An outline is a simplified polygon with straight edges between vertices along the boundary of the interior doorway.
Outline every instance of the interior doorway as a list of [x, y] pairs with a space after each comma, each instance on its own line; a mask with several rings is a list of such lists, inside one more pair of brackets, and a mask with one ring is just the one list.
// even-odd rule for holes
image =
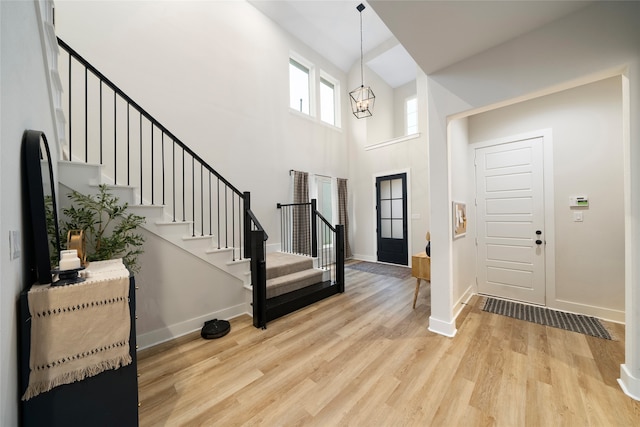
[[477, 232], [477, 280], [479, 293], [536, 304], [545, 305], [545, 249], [546, 243], [544, 201], [544, 137], [536, 137], [523, 139], [513, 137], [495, 145], [483, 146], [475, 149], [476, 212]]
[[408, 232], [407, 209], [407, 173], [396, 174], [376, 177], [376, 223], [377, 245], [377, 261], [403, 265], [408, 265]]

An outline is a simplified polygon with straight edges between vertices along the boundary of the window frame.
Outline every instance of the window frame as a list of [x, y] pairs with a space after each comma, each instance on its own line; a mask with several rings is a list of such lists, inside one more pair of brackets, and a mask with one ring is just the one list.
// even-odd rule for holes
[[323, 123], [337, 128], [341, 128], [341, 98], [340, 81], [323, 70], [320, 70], [320, 75], [318, 83], [320, 96], [318, 100], [320, 107], [320, 112], [322, 112], [322, 95], [321, 85], [326, 81], [325, 85], [331, 85], [333, 89], [333, 124], [322, 119], [322, 114], [320, 114], [320, 119]]
[[[303, 57], [293, 52], [290, 52], [288, 64], [289, 76], [289, 106], [290, 110], [302, 115], [311, 117], [315, 117], [316, 112], [315, 103], [315, 69], [314, 65]], [[292, 65], [293, 66], [304, 72], [306, 68], [308, 79], [308, 86], [307, 91], [309, 102], [309, 114], [291, 106], [291, 74], [290, 70]]]
[[[411, 135], [419, 133], [418, 112], [418, 99], [416, 94], [405, 98], [404, 105], [404, 125], [405, 135]], [[415, 114], [415, 125], [411, 128], [415, 128], [415, 131], [410, 131], [409, 120], [409, 102], [415, 101], [415, 111], [412, 113]]]

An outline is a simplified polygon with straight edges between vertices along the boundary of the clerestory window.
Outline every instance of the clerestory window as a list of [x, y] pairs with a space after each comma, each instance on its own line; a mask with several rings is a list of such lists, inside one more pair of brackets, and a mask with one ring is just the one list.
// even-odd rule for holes
[[335, 93], [335, 88], [334, 84], [325, 79], [321, 77], [320, 80], [320, 107], [321, 112], [320, 117], [322, 121], [329, 124], [334, 125], [336, 124]]
[[412, 96], [414, 97], [407, 98], [405, 102], [405, 130], [407, 135], [418, 133], [418, 125], [417, 96]]
[[290, 108], [304, 114], [310, 115], [311, 96], [310, 95], [310, 68], [291, 58], [290, 57], [289, 64], [290, 94]]

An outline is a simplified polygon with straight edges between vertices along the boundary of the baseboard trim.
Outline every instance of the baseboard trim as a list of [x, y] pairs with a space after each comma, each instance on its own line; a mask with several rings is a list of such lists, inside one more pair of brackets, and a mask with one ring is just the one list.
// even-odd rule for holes
[[246, 306], [244, 303], [235, 306], [200, 316], [175, 324], [137, 335], [136, 339], [138, 347], [138, 351], [172, 340], [184, 335], [200, 330], [206, 320], [217, 318], [226, 320], [246, 314]]
[[362, 261], [373, 262], [377, 262], [377, 258], [375, 256], [371, 256], [358, 254], [353, 254], [352, 258], [355, 260]]
[[625, 312], [621, 310], [617, 310], [600, 307], [572, 302], [569, 301], [556, 299], [557, 300], [551, 301], [547, 304], [547, 308], [570, 312], [578, 314], [590, 316], [617, 323], [624, 324], [625, 322]]
[[454, 315], [454, 319], [458, 319], [457, 318], [468, 303], [472, 297], [477, 294], [473, 291], [473, 286], [469, 286], [456, 303], [455, 307], [456, 307]]
[[275, 243], [271, 244], [267, 244], [266, 247], [266, 253], [272, 253], [281, 251], [281, 244], [279, 243]]
[[636, 378], [630, 373], [625, 364], [622, 364], [620, 371], [620, 378], [617, 380], [621, 388], [626, 395], [637, 401], [640, 401], [640, 378]]
[[437, 334], [452, 338], [456, 335], [457, 331], [455, 324], [455, 317], [451, 322], [447, 322], [442, 320], [437, 319], [432, 316], [429, 319], [429, 323], [428, 330]]

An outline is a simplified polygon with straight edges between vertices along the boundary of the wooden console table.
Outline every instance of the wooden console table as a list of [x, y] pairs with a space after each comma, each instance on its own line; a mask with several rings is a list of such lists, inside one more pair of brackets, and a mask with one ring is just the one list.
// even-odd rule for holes
[[417, 281], [414, 296], [413, 305], [413, 309], [415, 309], [417, 299], [421, 280], [425, 280], [430, 282], [430, 258], [425, 252], [421, 252], [412, 256], [412, 276], [416, 277]]

